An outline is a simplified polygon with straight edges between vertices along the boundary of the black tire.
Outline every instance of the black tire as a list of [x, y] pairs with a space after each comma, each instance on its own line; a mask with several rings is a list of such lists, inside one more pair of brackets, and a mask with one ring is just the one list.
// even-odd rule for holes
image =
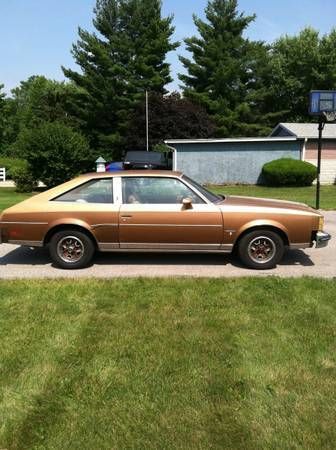
[[52, 261], [59, 267], [65, 269], [79, 269], [87, 267], [90, 263], [93, 257], [95, 250], [95, 246], [91, 238], [86, 234], [77, 230], [69, 228], [55, 233], [51, 238], [49, 245], [49, 250]]
[[284, 254], [285, 249], [285, 245], [280, 235], [275, 232], [267, 230], [260, 229], [258, 230], [252, 231], [243, 236], [239, 241], [238, 246], [238, 254], [242, 262], [249, 268], [260, 270], [265, 270], [274, 268], [281, 260]]

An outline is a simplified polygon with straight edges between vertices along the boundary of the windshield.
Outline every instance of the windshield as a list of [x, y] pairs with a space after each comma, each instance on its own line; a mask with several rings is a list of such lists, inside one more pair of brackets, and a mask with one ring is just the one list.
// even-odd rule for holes
[[211, 192], [193, 180], [188, 177], [184, 175], [183, 175], [182, 179], [183, 179], [188, 182], [188, 183], [194, 187], [202, 194], [211, 202], [214, 203], [218, 203], [218, 202], [223, 200], [225, 198], [224, 197], [217, 195]]

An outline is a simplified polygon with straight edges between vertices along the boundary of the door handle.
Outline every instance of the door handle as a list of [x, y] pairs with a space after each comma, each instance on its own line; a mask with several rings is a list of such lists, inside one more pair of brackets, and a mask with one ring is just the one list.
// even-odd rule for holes
[[132, 218], [134, 216], [130, 215], [122, 215], [121, 218], [124, 219]]

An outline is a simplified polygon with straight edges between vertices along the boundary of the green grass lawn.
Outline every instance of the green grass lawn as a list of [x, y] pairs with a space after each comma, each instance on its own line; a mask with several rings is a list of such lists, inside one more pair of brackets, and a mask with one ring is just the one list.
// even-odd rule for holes
[[[291, 188], [272, 188], [260, 186], [249, 186], [239, 185], [237, 186], [210, 186], [210, 189], [214, 192], [221, 194], [264, 197], [302, 202], [315, 207], [315, 197], [316, 187]], [[33, 194], [17, 194], [13, 188], [0, 188], [0, 212], [4, 209], [27, 198]], [[330, 210], [336, 210], [336, 185], [334, 186], [321, 186], [321, 209]]]
[[[274, 188], [262, 186], [252, 186], [238, 185], [236, 186], [210, 186], [210, 189], [214, 192], [220, 194], [262, 197], [301, 202], [309, 205], [315, 208], [316, 186], [295, 188], [291, 187], [274, 187]], [[330, 210], [336, 210], [336, 185], [329, 185], [327, 186], [321, 186], [321, 209]]]
[[336, 280], [297, 279], [247, 279], [213, 280], [201, 279], [85, 281], [1, 281], [0, 289], [0, 449], [98, 449], [335, 449], [336, 438]]
[[0, 212], [5, 209], [13, 205], [30, 197], [33, 194], [20, 193], [16, 193], [14, 188], [0, 188]]

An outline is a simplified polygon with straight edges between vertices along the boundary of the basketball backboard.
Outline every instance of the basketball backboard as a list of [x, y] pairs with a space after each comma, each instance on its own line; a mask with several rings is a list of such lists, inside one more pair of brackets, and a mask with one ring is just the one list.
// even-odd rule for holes
[[309, 111], [310, 115], [316, 116], [320, 116], [325, 115], [336, 113], [336, 91], [325, 91], [311, 91], [310, 96], [310, 106]]

